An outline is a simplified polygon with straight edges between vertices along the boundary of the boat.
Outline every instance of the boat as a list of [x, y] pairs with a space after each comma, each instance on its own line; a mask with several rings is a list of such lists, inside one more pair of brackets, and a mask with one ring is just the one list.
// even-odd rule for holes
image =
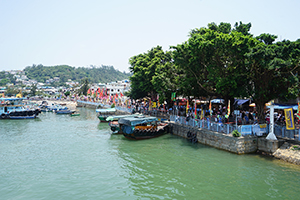
[[107, 119], [106, 118], [116, 113], [116, 108], [108, 108], [104, 109], [96, 109], [97, 117], [99, 118], [100, 122], [109, 122], [105, 120]]
[[136, 140], [147, 139], [158, 137], [167, 133], [168, 131], [168, 123], [164, 123], [160, 121], [155, 117], [152, 117], [138, 116], [136, 117], [122, 118], [118, 120], [120, 132], [121, 133], [126, 137], [124, 138]]
[[70, 116], [80, 116], [80, 113], [76, 111], [72, 113], [70, 113]]
[[55, 113], [58, 114], [71, 114], [75, 112], [75, 111], [70, 110], [66, 109], [68, 110], [64, 109], [62, 110], [56, 110]]
[[119, 125], [118, 120], [122, 118], [125, 118], [138, 116], [142, 116], [142, 114], [131, 114], [129, 115], [115, 115], [107, 117], [106, 120], [107, 121], [109, 122], [109, 126], [111, 127], [111, 131], [116, 132], [116, 130], [119, 134]]
[[0, 119], [33, 119], [37, 117], [39, 113], [41, 113], [40, 109], [28, 106], [30, 105], [24, 105], [23, 100], [26, 98], [8, 98], [2, 97], [4, 98], [0, 98]]

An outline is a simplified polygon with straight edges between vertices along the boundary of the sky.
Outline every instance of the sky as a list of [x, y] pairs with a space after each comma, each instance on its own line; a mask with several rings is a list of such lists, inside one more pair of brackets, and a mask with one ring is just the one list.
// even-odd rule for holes
[[222, 22], [230, 23], [233, 27], [236, 22], [251, 23], [252, 25], [250, 32], [255, 36], [265, 33], [277, 35], [279, 40], [289, 40], [294, 41], [300, 38], [300, 22], [299, 18], [300, 0], [294, 0], [183, 0], [0, 0], [0, 70], [21, 70], [28, 66], [41, 64], [45, 66], [66, 65], [77, 67], [102, 66], [100, 65], [112, 66], [122, 72], [129, 72], [129, 59], [133, 56], [144, 53], [156, 46], [162, 46], [165, 51], [170, 50], [170, 46], [175, 46], [188, 40], [188, 34], [192, 29], [206, 27], [208, 23], [214, 22], [218, 24]]

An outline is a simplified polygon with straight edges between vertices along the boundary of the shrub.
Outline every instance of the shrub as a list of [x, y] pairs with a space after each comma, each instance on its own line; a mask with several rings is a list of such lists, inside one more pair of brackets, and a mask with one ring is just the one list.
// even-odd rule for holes
[[232, 136], [235, 137], [240, 137], [241, 136], [241, 132], [240, 134], [237, 130], [233, 130], [235, 131], [232, 131]]
[[114, 102], [111, 106], [111, 108], [114, 108], [115, 106]]

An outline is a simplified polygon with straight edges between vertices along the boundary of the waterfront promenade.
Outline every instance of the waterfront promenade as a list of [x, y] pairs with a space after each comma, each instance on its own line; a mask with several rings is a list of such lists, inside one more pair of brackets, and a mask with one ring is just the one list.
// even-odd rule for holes
[[[160, 113], [161, 112], [148, 112], [147, 114], [155, 116], [162, 118], [166, 118], [175, 124], [182, 126], [180, 127], [195, 128], [201, 130], [208, 130], [214, 132], [220, 132], [216, 136], [216, 138], [219, 134], [219, 138], [223, 138], [224, 136], [228, 137], [232, 137], [231, 133], [235, 127], [227, 125], [221, 126], [217, 123], [208, 123], [204, 121], [194, 120], [192, 119], [187, 122], [184, 117], [174, 116], [176, 115], [170, 115], [164, 112]], [[299, 138], [291, 139], [284, 137], [279, 137], [277, 136], [279, 140], [277, 148], [271, 152], [255, 151], [255, 152], [259, 153], [289, 162], [295, 164], [300, 165], [300, 143], [298, 139]], [[99, 105], [105, 106], [104, 105], [96, 102], [82, 101], [77, 101], [79, 102], [74, 101], [60, 100], [49, 100], [48, 103], [51, 104], [62, 104], [66, 105], [69, 109], [75, 110], [77, 105], [80, 104], [81, 106], [84, 105], [91, 108], [95, 108]], [[117, 106], [117, 110], [125, 112], [131, 113], [131, 109], [126, 108]], [[42, 102], [41, 100], [37, 101], [31, 101], [39, 104]], [[247, 134], [243, 134], [241, 138], [248, 137]], [[176, 134], [182, 137], [186, 137], [186, 135], [180, 134]], [[229, 150], [224, 148], [223, 148], [223, 150]], [[260, 138], [256, 136], [252, 137]], [[214, 146], [212, 143], [210, 146]], [[238, 128], [241, 130], [241, 127]]]

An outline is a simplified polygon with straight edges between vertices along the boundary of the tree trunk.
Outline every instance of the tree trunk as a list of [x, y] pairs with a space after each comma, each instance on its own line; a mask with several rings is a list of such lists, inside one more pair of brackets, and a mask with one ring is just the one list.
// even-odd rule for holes
[[265, 122], [265, 112], [264, 114], [265, 101], [255, 101], [257, 114], [258, 122], [260, 124], [266, 123]]

